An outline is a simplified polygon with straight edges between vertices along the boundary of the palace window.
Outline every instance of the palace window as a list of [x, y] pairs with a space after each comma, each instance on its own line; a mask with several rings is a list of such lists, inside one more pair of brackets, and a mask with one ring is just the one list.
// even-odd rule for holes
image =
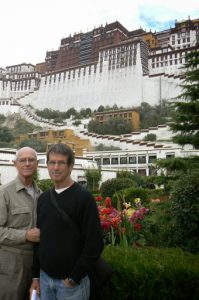
[[110, 158], [103, 158], [103, 165], [110, 165]]
[[138, 158], [138, 164], [141, 164], [146, 163], [146, 156], [143, 155], [139, 155]]
[[111, 160], [111, 164], [118, 164], [118, 157], [112, 157]]
[[127, 164], [127, 157], [120, 157], [120, 164]]

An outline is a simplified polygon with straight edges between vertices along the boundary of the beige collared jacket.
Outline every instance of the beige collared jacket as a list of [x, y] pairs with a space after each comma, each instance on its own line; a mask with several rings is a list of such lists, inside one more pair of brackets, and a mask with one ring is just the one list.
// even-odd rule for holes
[[27, 191], [25, 187], [17, 177], [16, 179], [7, 184], [0, 187], [0, 247], [3, 245], [17, 248], [27, 250], [32, 250], [32, 243], [26, 241], [25, 235], [27, 229], [35, 228], [36, 224], [36, 212], [37, 200], [41, 192], [34, 183], [34, 197], [31, 196]]

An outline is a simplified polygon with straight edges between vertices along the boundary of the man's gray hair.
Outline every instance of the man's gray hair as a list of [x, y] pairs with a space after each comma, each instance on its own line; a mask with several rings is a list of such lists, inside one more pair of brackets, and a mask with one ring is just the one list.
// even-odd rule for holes
[[32, 152], [36, 159], [37, 159], [37, 153], [33, 148], [29, 147], [24, 147], [19, 149], [16, 151], [16, 152], [14, 160], [15, 162], [19, 157], [21, 152], [23, 152], [23, 150], [28, 150], [32, 151]]

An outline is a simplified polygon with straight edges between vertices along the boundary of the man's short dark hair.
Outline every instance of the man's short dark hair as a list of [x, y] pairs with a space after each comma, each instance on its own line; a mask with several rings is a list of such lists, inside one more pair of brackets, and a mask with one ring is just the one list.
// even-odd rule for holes
[[67, 157], [67, 162], [68, 166], [74, 165], [74, 163], [75, 159], [73, 150], [70, 147], [63, 143], [59, 143], [52, 145], [47, 152], [47, 164], [49, 160], [49, 155], [52, 154], [61, 154]]

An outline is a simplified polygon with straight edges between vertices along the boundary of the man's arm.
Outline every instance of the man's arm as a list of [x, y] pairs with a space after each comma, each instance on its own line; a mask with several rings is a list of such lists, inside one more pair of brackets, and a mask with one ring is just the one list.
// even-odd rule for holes
[[7, 226], [8, 222], [8, 208], [6, 204], [6, 200], [3, 191], [1, 191], [0, 194], [0, 243], [9, 242], [9, 245], [13, 245], [13, 246], [21, 244], [27, 242], [25, 241], [35, 242], [39, 241], [40, 233], [39, 229], [38, 228], [28, 229], [29, 230], [23, 229], [10, 227]]
[[103, 250], [104, 245], [98, 211], [95, 200], [93, 198], [91, 194], [83, 210], [83, 215], [81, 220], [82, 236], [84, 247], [83, 245], [83, 250], [79, 259], [76, 263], [72, 271], [69, 275], [69, 279], [73, 280], [77, 283], [85, 276], [91, 271], [94, 266], [96, 261], [100, 255]]

